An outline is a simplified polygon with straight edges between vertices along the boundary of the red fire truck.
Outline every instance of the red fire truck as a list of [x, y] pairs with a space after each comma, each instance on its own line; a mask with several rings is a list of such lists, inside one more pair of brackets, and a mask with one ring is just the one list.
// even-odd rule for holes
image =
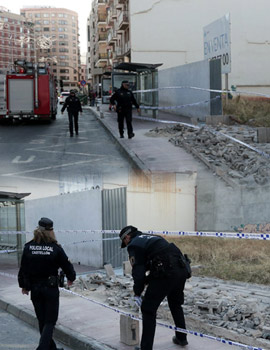
[[30, 62], [20, 61], [16, 61], [14, 72], [0, 73], [0, 120], [9, 119], [9, 120], [26, 118], [30, 119], [49, 120], [53, 120], [56, 118], [58, 101], [56, 83], [54, 76], [47, 65], [43, 63], [34, 64]]

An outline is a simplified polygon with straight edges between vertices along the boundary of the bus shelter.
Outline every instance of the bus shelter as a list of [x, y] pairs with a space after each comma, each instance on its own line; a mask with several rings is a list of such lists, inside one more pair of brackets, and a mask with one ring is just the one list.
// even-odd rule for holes
[[[20, 262], [21, 254], [23, 245], [25, 242], [25, 235], [19, 234], [8, 234], [8, 231], [25, 231], [25, 208], [23, 199], [31, 193], [20, 193], [6, 192], [0, 191], [0, 252], [4, 253], [4, 251], [15, 250], [18, 258], [18, 262]], [[1, 235], [1, 231], [3, 232]]]
[[[103, 88], [102, 89], [103, 103], [108, 103], [110, 95], [120, 88], [122, 80], [128, 80], [130, 84], [130, 89], [133, 91], [137, 91], [157, 89], [158, 87], [158, 68], [163, 64], [146, 64], [142, 63], [122, 62], [114, 67], [114, 70], [112, 71], [110, 76], [106, 75], [103, 78], [102, 84]], [[157, 114], [157, 109], [153, 108], [158, 106], [158, 91], [152, 91], [148, 92], [135, 92], [135, 96], [140, 106], [152, 107], [150, 111], [155, 118]]]

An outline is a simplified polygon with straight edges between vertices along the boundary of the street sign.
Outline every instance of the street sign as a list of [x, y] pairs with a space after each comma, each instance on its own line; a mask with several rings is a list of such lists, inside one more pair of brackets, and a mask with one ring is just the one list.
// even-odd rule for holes
[[230, 30], [230, 13], [211, 23], [203, 28], [204, 32], [204, 59], [216, 59], [220, 58], [222, 66], [222, 73], [231, 73], [231, 53]]
[[81, 80], [80, 83], [83, 87], [84, 86], [86, 85], [86, 81], [85, 80]]

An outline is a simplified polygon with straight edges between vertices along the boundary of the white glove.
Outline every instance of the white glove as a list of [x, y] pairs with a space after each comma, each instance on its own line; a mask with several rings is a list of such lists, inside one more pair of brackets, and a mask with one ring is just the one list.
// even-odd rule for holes
[[135, 296], [134, 298], [135, 302], [138, 307], [141, 307], [142, 302], [142, 298], [139, 296]]

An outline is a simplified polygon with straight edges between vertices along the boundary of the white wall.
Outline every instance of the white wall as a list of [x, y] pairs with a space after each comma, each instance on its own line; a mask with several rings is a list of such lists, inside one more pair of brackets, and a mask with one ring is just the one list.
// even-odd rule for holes
[[147, 178], [142, 176], [137, 176], [128, 187], [127, 198], [127, 218], [128, 223], [137, 227], [141, 230], [170, 230], [174, 231], [191, 230], [195, 230], [195, 192], [197, 173], [186, 174], [178, 173], [161, 173], [159, 174], [153, 174]]
[[[54, 221], [54, 227], [58, 241], [62, 244], [65, 251], [72, 262], [88, 265], [95, 267], [101, 267], [103, 263], [101, 236], [93, 233], [81, 232], [67, 232], [77, 230], [102, 230], [102, 224], [101, 195], [101, 190], [91, 190], [89, 191], [79, 192], [57, 196], [25, 201], [25, 229], [32, 232], [37, 227], [38, 221], [41, 217], [47, 217]], [[73, 242], [89, 241], [90, 240], [97, 240], [93, 242], [70, 244]], [[66, 232], [56, 232], [62, 230]], [[28, 241], [31, 237], [27, 237]]]
[[231, 37], [232, 71], [229, 77], [229, 86], [233, 85], [244, 86], [240, 89], [264, 92], [270, 91], [269, 77], [270, 71], [269, 65], [270, 51], [269, 39], [270, 25], [269, 17], [270, 5], [269, 0], [259, 0], [255, 1], [239, 0], [149, 0], [140, 1], [136, 0], [130, 0], [131, 62], [158, 63], [163, 63], [160, 69], [164, 69], [197, 61], [203, 60], [203, 27], [229, 13], [231, 14]]

